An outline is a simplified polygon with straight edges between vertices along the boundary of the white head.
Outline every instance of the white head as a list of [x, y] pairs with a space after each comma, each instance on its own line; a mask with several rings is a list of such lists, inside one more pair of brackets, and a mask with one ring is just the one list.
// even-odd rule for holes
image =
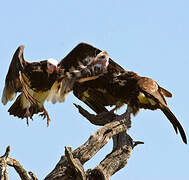
[[58, 61], [56, 59], [50, 58], [47, 60], [47, 71], [49, 74], [53, 73], [53, 72], [58, 70]]
[[107, 52], [105, 51], [103, 51], [99, 53], [93, 61], [93, 63], [97, 64], [101, 64], [102, 66], [103, 73], [104, 72], [108, 71], [107, 70], [107, 68], [109, 64], [109, 57]]

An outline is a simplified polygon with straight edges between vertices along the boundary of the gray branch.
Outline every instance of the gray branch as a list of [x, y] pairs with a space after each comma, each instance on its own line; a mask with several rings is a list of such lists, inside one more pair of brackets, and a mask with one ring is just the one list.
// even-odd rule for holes
[[15, 170], [19, 175], [22, 180], [38, 180], [36, 176], [31, 172], [29, 172], [29, 175], [32, 177], [30, 178], [27, 173], [27, 172], [21, 165], [18, 161], [10, 157], [8, 157], [10, 153], [10, 146], [8, 146], [4, 155], [0, 157], [0, 180], [6, 180], [10, 179], [8, 177], [8, 166], [14, 167]]
[[[126, 132], [131, 126], [130, 113], [128, 108], [127, 112], [120, 116], [110, 113], [105, 113], [97, 115], [91, 114], [84, 109], [80, 105], [75, 105], [78, 109], [80, 113], [92, 123], [96, 125], [100, 125], [104, 127], [102, 127], [90, 136], [88, 140], [82, 145], [76, 149], [71, 153], [71, 149], [69, 152], [65, 152], [65, 156], [62, 156], [60, 160], [57, 164], [53, 171], [44, 179], [47, 180], [76, 180], [74, 179], [84, 180], [88, 179], [89, 180], [109, 180], [112, 175], [114, 174], [126, 165], [134, 147], [136, 146], [132, 139]], [[110, 138], [113, 138], [113, 149], [111, 153], [107, 155], [101, 163], [94, 168], [84, 172], [82, 166], [86, 162], [90, 160], [103, 146], [107, 144]]]
[[9, 179], [8, 174], [7, 157], [8, 158], [10, 151], [10, 147], [9, 145], [6, 149], [6, 151], [4, 155], [0, 157], [0, 180], [8, 180]]

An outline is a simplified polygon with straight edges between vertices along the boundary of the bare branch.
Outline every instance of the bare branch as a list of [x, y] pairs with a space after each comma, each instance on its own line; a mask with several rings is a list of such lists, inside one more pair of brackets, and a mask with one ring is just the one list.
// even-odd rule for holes
[[82, 115], [93, 124], [95, 125], [104, 126], [106, 124], [111, 122], [116, 119], [117, 115], [116, 115], [112, 112], [104, 112], [96, 115], [92, 114], [91, 114], [87, 111], [81, 107], [81, 106], [74, 103], [75, 107], [77, 107], [79, 111], [80, 114]]
[[38, 179], [35, 174], [30, 171], [30, 172], [27, 173], [31, 176], [32, 180], [38, 180]]
[[8, 165], [12, 167], [14, 167], [14, 168], [19, 175], [22, 180], [30, 180], [32, 179], [28, 176], [27, 172], [21, 165], [18, 161], [10, 157], [8, 157], [7, 162]]
[[144, 144], [144, 142], [140, 141], [134, 141], [133, 148], [140, 144]]
[[9, 179], [8, 174], [8, 172], [7, 159], [10, 152], [10, 147], [9, 145], [6, 149], [6, 151], [4, 155], [0, 157], [0, 180], [8, 180]]
[[75, 173], [73, 173], [76, 178], [76, 180], [86, 180], [86, 175], [84, 169], [82, 165], [78, 159], [73, 157], [72, 152], [72, 148], [70, 147], [65, 147], [65, 156], [67, 157], [68, 161], [68, 163], [70, 167], [74, 172]]
[[18, 161], [10, 157], [8, 157], [10, 153], [10, 147], [9, 145], [6, 149], [6, 150], [5, 154], [1, 157], [0, 158], [0, 169], [1, 171], [0, 176], [0, 180], [8, 180], [8, 165], [12, 167], [14, 167], [14, 168], [19, 175], [22, 180], [37, 180], [37, 178], [34, 174], [30, 172], [29, 175], [30, 173], [31, 179], [28, 175], [27, 172], [21, 165]]
[[132, 147], [133, 143], [132, 139], [129, 135], [124, 132], [118, 134], [117, 137], [114, 136], [113, 144], [114, 143], [116, 144], [116, 148], [114, 147], [113, 151], [105, 157], [97, 167], [93, 169], [88, 172], [88, 179], [91, 180], [96, 179], [94, 178], [101, 180], [109, 180], [112, 175], [114, 174], [126, 165], [130, 156], [132, 152]]
[[10, 147], [9, 145], [6, 149], [6, 150], [5, 154], [0, 158], [5, 158], [3, 157], [7, 158], [9, 156], [10, 152]]
[[[78, 159], [82, 165], [87, 161], [91, 159], [105, 144], [107, 144], [108, 140], [114, 136], [118, 135], [121, 137], [118, 144], [114, 146], [113, 152], [106, 156], [106, 157], [96, 168], [92, 170], [87, 172], [88, 179], [109, 179], [110, 176], [116, 172], [121, 168], [125, 166], [130, 156], [132, 151], [133, 141], [125, 132], [131, 125], [130, 117], [125, 114], [117, 118], [118, 116], [113, 115], [110, 117], [110, 113], [106, 113], [105, 116], [96, 115], [96, 116], [89, 113], [80, 106], [76, 105], [79, 110], [84, 116], [88, 118], [90, 122], [93, 122], [93, 124], [99, 124], [101, 117], [101, 125], [105, 124], [105, 125], [90, 136], [90, 138], [82, 145], [72, 152], [72, 156], [68, 153], [66, 156], [62, 156], [60, 160], [53, 171], [44, 179], [49, 180], [67, 179], [68, 175], [66, 174], [69, 170], [67, 164], [70, 164], [69, 160]], [[111, 118], [107, 121], [107, 118], [102, 119], [102, 117], [109, 117]], [[76, 167], [73, 160], [72, 166]], [[70, 180], [72, 179], [69, 174]], [[111, 165], [114, 169], [112, 170]], [[106, 122], [111, 122], [107, 124]], [[117, 164], [115, 167], [115, 162]], [[120, 163], [118, 162], [120, 159]]]

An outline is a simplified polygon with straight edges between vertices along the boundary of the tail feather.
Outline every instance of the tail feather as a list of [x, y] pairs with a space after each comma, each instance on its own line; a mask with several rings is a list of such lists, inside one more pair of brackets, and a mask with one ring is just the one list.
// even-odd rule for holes
[[[25, 108], [22, 102], [22, 98], [24, 98], [24, 95], [22, 94], [18, 96], [16, 100], [9, 109], [8, 111], [10, 115], [12, 115], [22, 119], [25, 118], [26, 108], [26, 106]], [[41, 107], [40, 109], [39, 106], [35, 105], [31, 105], [29, 109], [31, 117], [30, 116], [31, 120], [33, 115], [43, 111]]]
[[169, 120], [172, 124], [177, 134], [178, 132], [179, 131], [181, 136], [184, 143], [187, 144], [187, 138], [183, 128], [180, 123], [175, 116], [171, 111], [169, 108], [164, 106], [164, 107], [161, 108], [161, 109], [165, 115]]
[[22, 99], [21, 95], [19, 95], [16, 100], [9, 109], [8, 112], [11, 114], [9, 115], [13, 115], [23, 119], [25, 114], [26, 110], [23, 106], [21, 102], [21, 97]]

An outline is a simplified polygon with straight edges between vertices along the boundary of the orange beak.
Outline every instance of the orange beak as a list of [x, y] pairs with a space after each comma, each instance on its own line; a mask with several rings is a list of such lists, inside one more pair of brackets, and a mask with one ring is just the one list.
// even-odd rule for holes
[[54, 67], [56, 72], [57, 70], [58, 72], [58, 67], [57, 66]]
[[93, 61], [93, 63], [97, 63], [97, 59], [95, 58]]

